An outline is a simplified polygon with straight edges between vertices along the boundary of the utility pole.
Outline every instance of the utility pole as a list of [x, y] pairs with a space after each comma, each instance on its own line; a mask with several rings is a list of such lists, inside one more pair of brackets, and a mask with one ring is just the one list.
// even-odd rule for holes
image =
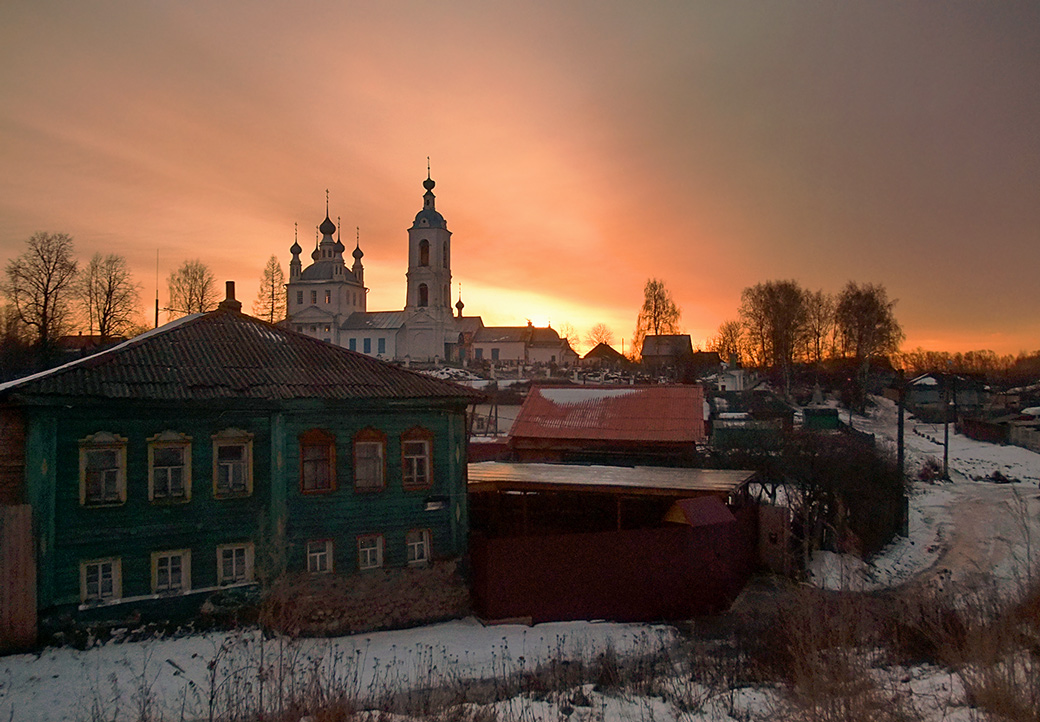
[[944, 434], [943, 478], [944, 480], [949, 481], [949, 426], [950, 404], [950, 380], [948, 374], [944, 379], [943, 402]]

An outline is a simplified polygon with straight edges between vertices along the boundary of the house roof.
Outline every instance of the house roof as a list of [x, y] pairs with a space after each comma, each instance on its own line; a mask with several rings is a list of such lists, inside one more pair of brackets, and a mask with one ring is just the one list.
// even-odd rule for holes
[[196, 401], [218, 399], [284, 400], [309, 398], [330, 400], [435, 398], [475, 400], [483, 396], [474, 390], [398, 367], [245, 315], [232, 308], [221, 308], [210, 313], [187, 316], [100, 353], [47, 371], [0, 385], [0, 398], [85, 398], [165, 401]]
[[656, 467], [636, 467], [500, 462], [472, 462], [468, 466], [468, 489], [474, 493], [500, 491], [582, 491], [592, 493], [609, 493], [630, 495], [671, 496], [690, 494], [731, 494], [749, 482], [755, 476], [755, 471]]
[[534, 387], [528, 394], [519, 412], [510, 434], [512, 438], [610, 440], [614, 441], [645, 442], [695, 443], [705, 438], [702, 388], [697, 385], [642, 387]]
[[583, 359], [601, 359], [607, 361], [623, 361], [627, 360], [624, 355], [619, 352], [607, 343], [600, 342], [583, 357]]
[[690, 335], [648, 335], [644, 338], [641, 352], [642, 356], [667, 356], [692, 355], [692, 343]]
[[531, 327], [530, 344], [534, 346], [549, 346], [555, 348], [561, 346], [561, 339], [558, 333], [550, 327], [543, 328]]

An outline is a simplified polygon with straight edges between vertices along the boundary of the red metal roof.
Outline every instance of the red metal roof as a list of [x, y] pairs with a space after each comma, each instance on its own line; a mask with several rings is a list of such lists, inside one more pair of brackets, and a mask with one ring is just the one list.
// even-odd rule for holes
[[509, 434], [514, 438], [592, 440], [695, 443], [705, 439], [702, 388], [698, 385], [644, 387], [535, 387], [531, 389]]
[[438, 398], [473, 401], [483, 397], [480, 392], [389, 364], [222, 307], [214, 312], [182, 318], [103, 352], [41, 373], [0, 385], [0, 396], [43, 397], [90, 397], [94, 398], [187, 401], [227, 398], [270, 400], [305, 398], [338, 400], [378, 398], [383, 399]]

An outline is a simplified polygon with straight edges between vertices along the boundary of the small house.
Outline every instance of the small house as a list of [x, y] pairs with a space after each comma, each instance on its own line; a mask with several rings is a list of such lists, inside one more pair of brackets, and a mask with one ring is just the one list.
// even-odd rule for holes
[[296, 596], [297, 628], [336, 632], [392, 626], [465, 612], [469, 589], [455, 566], [466, 552], [468, 524], [465, 409], [481, 394], [453, 383], [425, 376], [245, 315], [230, 293], [217, 311], [185, 317], [92, 356], [0, 386], [3, 457], [0, 472], [0, 513], [31, 513], [32, 537], [17, 525], [0, 524], [0, 545], [32, 563], [10, 568], [12, 556], [0, 562], [0, 598], [34, 599], [40, 620], [163, 617], [196, 613], [211, 597], [263, 584]]

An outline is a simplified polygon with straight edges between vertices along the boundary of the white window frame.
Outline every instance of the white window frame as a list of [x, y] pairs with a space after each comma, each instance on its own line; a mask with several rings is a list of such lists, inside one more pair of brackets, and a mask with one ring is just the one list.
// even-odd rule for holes
[[[410, 438], [406, 436], [401, 439], [402, 461], [402, 483], [405, 488], [429, 488], [432, 484], [432, 441], [428, 438]], [[422, 451], [417, 453], [414, 449], [409, 449], [410, 445], [421, 445]]]
[[[152, 593], [165, 595], [184, 594], [191, 591], [191, 549], [180, 549], [167, 551], [153, 552], [151, 556], [151, 583]], [[179, 583], [174, 583], [169, 577], [169, 569], [167, 569], [167, 581], [164, 585], [160, 585], [160, 578], [163, 565], [169, 566], [172, 559], [179, 559], [180, 575]]]
[[406, 556], [407, 564], [411, 566], [420, 566], [428, 564], [431, 559], [431, 533], [429, 529], [412, 529], [407, 532], [405, 537], [406, 549]]
[[[121, 579], [121, 558], [117, 557], [104, 558], [81, 561], [80, 566], [80, 599], [83, 604], [102, 604], [117, 601], [122, 598]], [[101, 580], [105, 565], [109, 567], [109, 575], [111, 579], [111, 592], [106, 595], [101, 589]], [[96, 571], [98, 590], [96, 594], [89, 594], [88, 589], [92, 576], [95, 576], [91, 567], [96, 567]]]
[[[179, 432], [167, 430], [148, 439], [148, 500], [169, 503], [183, 503], [191, 500], [192, 473], [191, 437]], [[182, 452], [181, 482], [183, 486], [183, 494], [177, 495], [156, 493], [156, 479], [155, 452], [160, 449], [178, 449]], [[172, 469], [177, 467], [158, 467], [162, 469]], [[167, 470], [167, 484], [169, 484], [169, 474]]]
[[[353, 473], [355, 490], [364, 492], [384, 490], [386, 486], [386, 437], [375, 438], [382, 433], [369, 429], [357, 433], [353, 445]], [[375, 455], [364, 453], [373, 449], [377, 450]], [[374, 472], [375, 478], [371, 477]]]
[[334, 544], [332, 539], [321, 539], [319, 540], [308, 540], [305, 547], [307, 570], [310, 573], [329, 573], [333, 572]]
[[358, 566], [359, 570], [368, 570], [382, 568], [384, 557], [384, 538], [382, 534], [367, 534], [359, 536], [357, 541], [358, 555]]
[[[81, 506], [98, 507], [118, 505], [124, 503], [127, 497], [126, 484], [126, 451], [127, 439], [108, 432], [99, 432], [88, 436], [79, 441], [80, 451], [80, 483], [79, 494]], [[107, 470], [113, 473], [114, 493], [110, 495], [103, 493], [100, 500], [94, 500], [88, 499], [88, 460], [91, 452], [115, 452], [117, 466]]]
[[[253, 492], [253, 434], [241, 429], [229, 428], [212, 435], [213, 496], [218, 499], [250, 496]], [[222, 489], [220, 482], [222, 473], [231, 473], [231, 469], [238, 464], [244, 465], [244, 490]], [[237, 447], [243, 447], [244, 460], [239, 461], [220, 460], [220, 448]]]
[[[253, 582], [254, 575], [254, 548], [252, 543], [229, 544], [218, 545], [216, 550], [217, 568], [217, 577], [218, 585], [223, 586]], [[240, 575], [236, 569], [229, 577], [224, 571], [224, 552], [236, 552], [238, 550], [244, 550], [243, 557], [243, 569]]]

